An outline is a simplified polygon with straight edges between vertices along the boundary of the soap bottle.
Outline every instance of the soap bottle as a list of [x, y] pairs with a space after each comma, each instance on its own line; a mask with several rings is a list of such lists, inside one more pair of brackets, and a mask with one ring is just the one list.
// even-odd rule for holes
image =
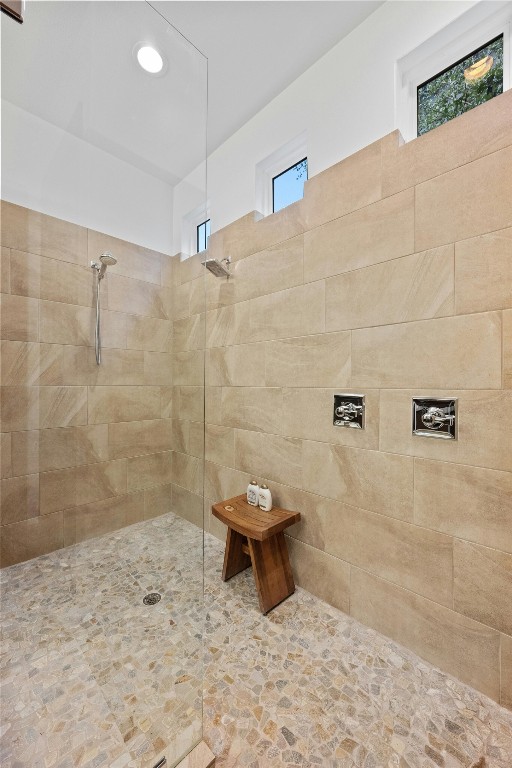
[[248, 486], [247, 491], [247, 501], [249, 505], [254, 506], [258, 506], [259, 498], [259, 493], [260, 489], [256, 480], [252, 480]]
[[259, 507], [264, 511], [270, 511], [272, 508], [272, 497], [270, 491], [266, 485], [261, 485], [259, 492]]

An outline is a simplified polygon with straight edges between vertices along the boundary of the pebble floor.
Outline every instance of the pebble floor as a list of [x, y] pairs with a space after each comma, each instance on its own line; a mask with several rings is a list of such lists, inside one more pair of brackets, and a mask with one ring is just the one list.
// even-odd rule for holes
[[[93, 768], [147, 768], [164, 753], [170, 766], [201, 736], [201, 681], [204, 661], [204, 737], [217, 756], [217, 768], [273, 768], [279, 766], [310, 768], [512, 768], [512, 713], [301, 589], [265, 617], [261, 615], [250, 569], [224, 584], [220, 578], [223, 544], [208, 534], [205, 538], [205, 610], [203, 606], [202, 535], [198, 529], [172, 513], [1, 571], [2, 601], [2, 721], [0, 755], [1, 768]], [[143, 606], [142, 596], [155, 590], [163, 599], [154, 606]], [[204, 628], [204, 656], [200, 640]]]

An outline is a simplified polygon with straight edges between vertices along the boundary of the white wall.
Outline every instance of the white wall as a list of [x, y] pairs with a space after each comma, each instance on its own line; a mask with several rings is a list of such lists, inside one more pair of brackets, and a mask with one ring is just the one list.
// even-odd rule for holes
[[[332, 49], [248, 122], [208, 158], [208, 197], [211, 202], [212, 232], [255, 209], [255, 165], [304, 130], [307, 131], [309, 175], [314, 175], [395, 129], [394, 107], [396, 62], [463, 13], [476, 4], [473, 0], [402, 2], [389, 0]], [[179, 224], [181, 217], [187, 213], [186, 181], [175, 188], [174, 203], [175, 251], [179, 250], [180, 237]]]
[[173, 254], [172, 222], [173, 188], [163, 181], [152, 176], [2, 99], [2, 166], [1, 195], [3, 199], [166, 253]]

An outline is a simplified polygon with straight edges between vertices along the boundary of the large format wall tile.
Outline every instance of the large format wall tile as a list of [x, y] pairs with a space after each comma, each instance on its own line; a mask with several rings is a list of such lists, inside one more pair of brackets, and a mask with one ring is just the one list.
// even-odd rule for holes
[[512, 146], [511, 146], [418, 185], [415, 189], [415, 242], [416, 250], [423, 250], [512, 226]]
[[125, 421], [144, 420], [156, 419], [160, 418], [160, 387], [119, 386], [97, 386], [88, 388], [88, 420], [89, 424]]
[[280, 436], [245, 430], [235, 430], [235, 468], [248, 472], [251, 476], [264, 477], [280, 483], [296, 487], [302, 487], [302, 441], [294, 438], [285, 438]]
[[405, 520], [412, 520], [413, 488], [413, 460], [406, 457], [372, 451], [312, 442], [305, 440], [303, 444], [303, 489], [355, 506]]
[[137, 421], [114, 423], [108, 424], [108, 452], [111, 459], [131, 457], [143, 454], [155, 454], [172, 449], [172, 420], [161, 420]]
[[339, 274], [409, 254], [414, 251], [414, 195], [411, 189], [373, 204], [309, 231], [304, 234], [304, 281], [308, 282]]
[[494, 309], [512, 309], [512, 227], [459, 242], [455, 244], [455, 305], [457, 314], [484, 311]]
[[492, 549], [455, 539], [454, 544], [454, 609], [465, 615], [508, 634], [512, 635], [512, 555]]
[[503, 388], [512, 389], [512, 310], [503, 311]]
[[305, 387], [331, 387], [347, 385], [350, 380], [350, 332], [338, 332], [267, 342], [266, 351], [266, 385], [272, 387], [288, 386]]
[[52, 429], [39, 430], [39, 471], [43, 472], [63, 468], [106, 461], [110, 458], [119, 458], [115, 456], [109, 456], [108, 428], [106, 424], [93, 425]]
[[173, 511], [185, 519], [201, 528], [203, 527], [203, 499], [201, 495], [192, 492], [178, 485], [172, 485], [173, 503]]
[[18, 476], [38, 473], [40, 470], [40, 435], [45, 434], [45, 430], [30, 430], [10, 433], [11, 441], [10, 459], [11, 465], [11, 476]]
[[22, 296], [2, 294], [0, 298], [1, 336], [2, 340], [39, 341], [39, 305], [38, 300]]
[[15, 477], [1, 480], [0, 509], [0, 523], [2, 526], [35, 517], [39, 514], [39, 474], [32, 474], [19, 477]]
[[202, 461], [197, 457], [175, 451], [173, 454], [172, 467], [172, 483], [193, 493], [198, 494], [202, 493]]
[[[58, 344], [94, 346], [95, 342], [95, 326], [96, 316], [95, 309], [76, 305], [54, 302], [40, 301], [40, 341]], [[126, 316], [120, 313], [112, 312], [102, 309], [101, 318], [101, 333], [102, 347], [122, 348], [126, 347]]]
[[142, 455], [127, 459], [127, 467], [128, 477], [127, 490], [132, 491], [156, 485], [164, 485], [172, 482], [173, 459], [171, 451], [147, 455]]
[[120, 461], [104, 462], [41, 473], [40, 478], [40, 511], [41, 515], [76, 506], [97, 501], [127, 492], [127, 467], [125, 459]]
[[488, 101], [483, 108], [474, 109], [411, 141], [400, 144], [398, 131], [390, 135], [382, 154], [382, 186], [383, 196], [394, 194], [401, 190], [445, 173], [512, 144], [512, 93], [507, 92]]
[[422, 321], [356, 330], [352, 332], [352, 385], [359, 387], [378, 387], [401, 388], [407, 387], [468, 388], [501, 388], [501, 314], [495, 312]]
[[163, 287], [117, 274], [109, 274], [107, 279], [108, 283], [108, 305], [110, 310], [131, 314], [147, 316], [163, 319], [170, 319], [171, 303], [168, 297], [168, 293], [171, 289]]
[[1, 407], [1, 415], [0, 424], [2, 431], [8, 432], [12, 431], [38, 429], [39, 425], [39, 389], [36, 387], [16, 386], [8, 387], [3, 385], [0, 389]]
[[160, 258], [161, 254], [150, 249], [89, 229], [88, 234], [88, 262], [98, 261], [102, 253], [110, 251], [117, 260], [117, 264], [108, 267], [109, 273], [117, 274], [160, 285], [161, 281]]
[[284, 502], [299, 510], [302, 516], [300, 524], [289, 529], [290, 535], [347, 562], [444, 605], [452, 608], [452, 575], [453, 569], [452, 538], [430, 530], [316, 495], [303, 493], [301, 498], [291, 498], [285, 491]]
[[[173, 510], [173, 488], [172, 484], [153, 486], [144, 489], [144, 504], [143, 509], [144, 519], [148, 520]], [[140, 514], [140, 507], [137, 512]]]
[[338, 559], [294, 539], [287, 537], [290, 559], [296, 583], [303, 588], [313, 593], [346, 613], [349, 613], [350, 587], [350, 565]]
[[215, 461], [224, 466], [231, 467], [235, 467], [235, 430], [229, 427], [211, 424], [205, 424], [205, 457], [207, 461]]
[[0, 245], [0, 292], [7, 294], [10, 293], [10, 249]]
[[501, 705], [512, 709], [512, 637], [501, 634]]
[[322, 333], [325, 329], [325, 286], [323, 280], [305, 285], [266, 295], [249, 301], [248, 317], [240, 332], [243, 340], [253, 342]]
[[141, 385], [145, 383], [144, 370], [144, 357], [145, 353], [139, 350], [106, 348], [102, 350], [101, 359], [101, 365], [97, 365], [94, 347], [72, 346], [65, 345], [63, 349], [63, 383], [70, 385], [84, 384], [90, 386], [121, 385]]
[[88, 504], [79, 505], [63, 512], [63, 523], [64, 547], [112, 532], [125, 526], [138, 522], [144, 518], [144, 493], [140, 491], [135, 493], [121, 495]]
[[221, 500], [233, 497], [246, 492], [247, 486], [252, 478], [249, 473], [219, 465], [209, 461], [205, 461], [205, 497], [214, 500], [214, 503]]
[[196, 314], [174, 322], [174, 351], [179, 352], [204, 348], [205, 340], [205, 321], [204, 314]]
[[484, 545], [512, 552], [511, 500], [512, 496], [512, 473], [458, 465], [445, 462], [438, 462], [416, 459], [414, 475], [414, 520], [420, 525]]
[[65, 387], [45, 386], [39, 388], [39, 429], [55, 427], [74, 426], [87, 424], [87, 387], [83, 386]]
[[[380, 448], [384, 451], [469, 465], [512, 471], [512, 452], [510, 448], [510, 436], [512, 432], [512, 393], [501, 390], [476, 390], [440, 389], [430, 390], [420, 388], [407, 390], [380, 390]], [[458, 398], [458, 440], [439, 440], [412, 434], [412, 397], [441, 398]]]
[[126, 347], [133, 349], [138, 349], [146, 351], [167, 352], [172, 352], [173, 346], [173, 324], [168, 320], [161, 320], [156, 318], [128, 315], [126, 318]]
[[414, 254], [326, 279], [326, 330], [330, 331], [382, 325], [430, 318], [454, 314], [453, 246], [446, 246], [421, 254]]
[[[366, 425], [364, 430], [333, 426], [334, 394], [342, 394], [342, 388], [333, 389], [305, 388], [284, 388], [282, 392], [282, 435], [335, 444], [339, 444], [361, 448], [379, 449], [379, 390], [365, 390]], [[279, 424], [279, 414], [276, 414], [276, 423]]]
[[375, 202], [381, 198], [381, 142], [377, 141], [311, 178], [305, 183], [304, 198], [304, 214], [306, 229], [310, 230], [322, 224]]
[[87, 230], [82, 227], [2, 200], [1, 207], [2, 226], [1, 231], [2, 245], [18, 250], [86, 266], [87, 262]]
[[27, 520], [2, 527], [2, 535], [0, 541], [0, 567], [4, 567], [55, 551], [63, 546], [63, 516], [61, 511], [50, 515], [42, 515]]
[[350, 613], [358, 620], [397, 641], [402, 643], [426, 660], [497, 700], [499, 696], [499, 633], [488, 627], [449, 609], [353, 567], [351, 573]]

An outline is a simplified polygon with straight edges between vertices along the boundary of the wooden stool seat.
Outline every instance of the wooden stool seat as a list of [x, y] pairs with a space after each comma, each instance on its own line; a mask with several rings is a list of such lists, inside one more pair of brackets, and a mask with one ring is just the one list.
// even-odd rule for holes
[[278, 507], [266, 512], [247, 503], [246, 496], [243, 494], [212, 505], [212, 514], [228, 527], [222, 577], [226, 581], [252, 564], [258, 594], [260, 609], [265, 614], [295, 591], [295, 587], [283, 530], [300, 520], [300, 513], [285, 510]]

